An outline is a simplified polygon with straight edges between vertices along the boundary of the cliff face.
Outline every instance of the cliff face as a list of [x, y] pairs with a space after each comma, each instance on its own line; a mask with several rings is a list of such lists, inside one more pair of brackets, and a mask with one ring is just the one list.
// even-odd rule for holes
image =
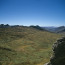
[[50, 63], [46, 64], [49, 65], [64, 65], [65, 63], [65, 38], [63, 38], [58, 40], [56, 41], [58, 42], [54, 43], [53, 48], [53, 54], [50, 60]]

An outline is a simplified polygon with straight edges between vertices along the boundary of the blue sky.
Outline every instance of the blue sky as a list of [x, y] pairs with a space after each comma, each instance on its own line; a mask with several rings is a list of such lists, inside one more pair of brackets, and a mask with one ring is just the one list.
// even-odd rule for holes
[[17, 25], [27, 25], [25, 26], [33, 25], [48, 26], [60, 26], [65, 25], [65, 0], [0, 0], [0, 24], [4, 24]]

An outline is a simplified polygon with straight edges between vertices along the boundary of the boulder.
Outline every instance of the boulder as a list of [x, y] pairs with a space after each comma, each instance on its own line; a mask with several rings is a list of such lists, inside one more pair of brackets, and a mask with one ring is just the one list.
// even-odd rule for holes
[[58, 41], [54, 43], [53, 48], [53, 54], [51, 58], [49, 63], [46, 65], [65, 65], [65, 37], [62, 38], [58, 40], [56, 40]]

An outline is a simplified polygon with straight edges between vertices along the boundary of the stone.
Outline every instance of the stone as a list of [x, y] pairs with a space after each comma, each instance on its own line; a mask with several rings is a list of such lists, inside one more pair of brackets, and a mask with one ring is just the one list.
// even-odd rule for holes
[[52, 47], [53, 53], [53, 54], [51, 58], [49, 63], [46, 65], [65, 65], [65, 37], [62, 38], [58, 40], [53, 44], [53, 49]]

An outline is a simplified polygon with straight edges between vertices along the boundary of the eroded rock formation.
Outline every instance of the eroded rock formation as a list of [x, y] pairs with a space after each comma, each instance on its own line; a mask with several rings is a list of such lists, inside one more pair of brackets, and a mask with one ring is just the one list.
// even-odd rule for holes
[[46, 65], [65, 65], [65, 37], [62, 38], [56, 41], [58, 42], [54, 43], [53, 48], [53, 54], [51, 58], [49, 63]]

